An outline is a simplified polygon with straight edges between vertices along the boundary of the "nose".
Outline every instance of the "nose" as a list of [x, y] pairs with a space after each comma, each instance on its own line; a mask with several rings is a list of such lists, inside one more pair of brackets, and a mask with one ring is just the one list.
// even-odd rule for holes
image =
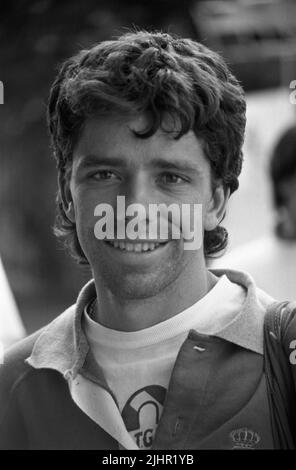
[[149, 180], [148, 176], [143, 172], [136, 172], [129, 177], [125, 184], [124, 193], [126, 206], [133, 204], [140, 204], [146, 208], [144, 209], [148, 209], [148, 205], [152, 202], [153, 198], [153, 190], [151, 186], [151, 182]]
[[[153, 190], [152, 183], [147, 174], [141, 171], [134, 171], [125, 181], [121, 193], [125, 198], [125, 213], [117, 210], [117, 214], [119, 214], [120, 219], [124, 219], [126, 224], [136, 216], [138, 221], [141, 223], [134, 228], [139, 231], [142, 235], [147, 232], [149, 221], [149, 204], [153, 198]], [[136, 206], [132, 207], [130, 206], [136, 204]]]

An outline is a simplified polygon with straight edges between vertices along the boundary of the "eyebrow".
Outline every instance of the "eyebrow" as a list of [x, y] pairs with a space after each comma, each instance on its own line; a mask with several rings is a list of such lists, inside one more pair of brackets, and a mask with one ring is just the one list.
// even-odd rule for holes
[[150, 165], [161, 169], [165, 169], [181, 171], [193, 171], [200, 172], [198, 165], [196, 165], [192, 162], [190, 162], [182, 158], [179, 159], [175, 161], [170, 161], [160, 158], [156, 158], [151, 160]]
[[82, 157], [79, 159], [77, 167], [79, 169], [86, 169], [95, 167], [100, 166], [105, 166], [128, 167], [127, 163], [124, 159], [116, 157], [112, 158], [109, 158], [101, 156], [91, 154]]
[[[128, 168], [128, 163], [125, 158], [117, 157], [105, 157], [97, 155], [92, 154], [81, 157], [77, 166], [78, 169], [86, 169], [100, 166], [104, 166], [119, 167]], [[192, 162], [187, 161], [181, 157], [179, 160], [169, 161], [163, 158], [152, 158], [149, 163], [149, 167], [159, 168], [164, 170], [187, 171], [191, 171], [200, 172], [200, 168]]]

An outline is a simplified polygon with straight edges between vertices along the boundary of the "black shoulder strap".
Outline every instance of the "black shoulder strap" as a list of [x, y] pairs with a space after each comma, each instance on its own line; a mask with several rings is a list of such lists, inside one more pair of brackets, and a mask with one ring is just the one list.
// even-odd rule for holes
[[296, 444], [295, 420], [296, 412], [296, 397], [291, 367], [282, 342], [282, 332], [281, 328], [283, 317], [289, 306], [289, 302], [274, 302], [268, 309], [265, 317], [264, 330], [264, 367], [266, 376], [269, 404], [274, 442], [277, 449], [296, 449]]

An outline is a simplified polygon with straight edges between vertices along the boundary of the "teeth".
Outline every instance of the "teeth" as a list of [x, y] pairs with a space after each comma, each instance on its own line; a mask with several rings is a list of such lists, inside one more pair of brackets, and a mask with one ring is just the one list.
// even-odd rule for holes
[[118, 240], [111, 241], [110, 239], [109, 243], [115, 248], [118, 248], [125, 251], [132, 252], [137, 252], [137, 253], [141, 252], [154, 251], [159, 245], [159, 243], [148, 242], [138, 243], [131, 243], [123, 241], [116, 241]]

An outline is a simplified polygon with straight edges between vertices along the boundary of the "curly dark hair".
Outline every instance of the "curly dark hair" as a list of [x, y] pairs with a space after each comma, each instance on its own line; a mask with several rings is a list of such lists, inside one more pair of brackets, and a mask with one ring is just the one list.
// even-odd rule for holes
[[[180, 129], [176, 138], [180, 137], [192, 129], [201, 140], [204, 152], [211, 165], [213, 181], [222, 181], [225, 191], [228, 187], [232, 194], [238, 187], [238, 179], [242, 165], [242, 146], [244, 137], [246, 104], [243, 90], [220, 55], [201, 44], [190, 39], [185, 39], [160, 32], [139, 31], [125, 34], [114, 40], [101, 42], [88, 50], [82, 50], [63, 64], [51, 88], [48, 107], [48, 123], [59, 174], [65, 173], [71, 164], [73, 151], [87, 118], [96, 115], [102, 116], [116, 114], [127, 115], [136, 113], [149, 112], [153, 116], [151, 128], [138, 137], [147, 138], [154, 134], [161, 125], [165, 113], [180, 121]], [[78, 241], [75, 224], [68, 219], [63, 208], [60, 191], [57, 193], [57, 214], [55, 228], [56, 235], [62, 238], [79, 263], [88, 263]], [[225, 228], [219, 226], [204, 235], [204, 248], [206, 257], [212, 255], [227, 247], [227, 234]]]

